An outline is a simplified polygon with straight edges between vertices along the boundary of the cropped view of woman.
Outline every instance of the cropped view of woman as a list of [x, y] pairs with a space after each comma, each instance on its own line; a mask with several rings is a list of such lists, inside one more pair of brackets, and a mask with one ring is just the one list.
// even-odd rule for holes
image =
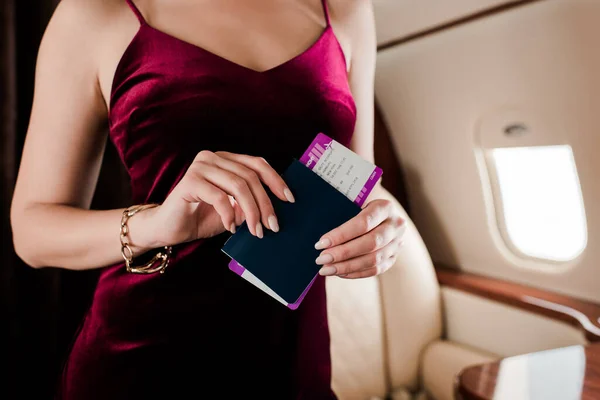
[[[102, 269], [93, 300], [74, 340], [57, 389], [57, 400], [206, 398], [335, 399], [331, 384], [330, 342], [327, 318], [325, 279], [359, 279], [382, 274], [395, 263], [405, 227], [402, 208], [381, 186], [376, 187], [358, 216], [323, 236], [314, 246], [321, 252], [315, 263], [321, 266], [320, 274], [298, 310], [291, 311], [228, 270], [229, 259], [221, 250], [225, 241], [245, 220], [252, 235], [262, 238], [267, 230], [277, 233], [280, 226], [267, 192], [291, 204], [296, 200], [280, 175], [292, 159], [300, 156], [320, 131], [373, 163], [374, 82], [376, 46], [372, 6], [368, 0], [85, 0], [61, 0], [48, 26], [38, 53], [33, 107], [11, 210], [15, 250], [32, 268], [53, 267], [75, 270]], [[90, 210], [106, 145], [115, 147], [130, 177], [133, 202], [128, 209]]]

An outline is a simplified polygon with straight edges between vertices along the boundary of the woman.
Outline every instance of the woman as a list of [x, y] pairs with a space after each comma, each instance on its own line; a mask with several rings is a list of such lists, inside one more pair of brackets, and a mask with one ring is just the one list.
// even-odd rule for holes
[[[206, 0], [201, 2], [181, 0], [62, 0], [51, 20], [40, 48], [32, 113], [12, 208], [15, 247], [20, 257], [33, 267], [54, 266], [76, 270], [103, 268], [92, 304], [78, 333], [65, 368], [58, 396], [62, 399], [198, 398], [202, 396], [325, 399], [336, 398], [330, 387], [330, 360], [324, 277], [317, 280], [298, 311], [288, 310], [228, 270], [226, 257], [220, 250], [229, 233], [246, 220], [252, 234], [262, 237], [266, 228], [278, 232], [278, 222], [265, 190], [271, 190], [281, 201], [295, 201], [279, 174], [292, 158], [300, 155], [321, 131], [373, 161], [373, 80], [376, 47], [371, 5], [365, 0], [300, 1], [276, 0]], [[321, 275], [353, 279], [378, 275], [394, 264], [404, 226], [401, 207], [379, 186], [359, 216], [325, 235], [315, 246], [323, 251], [315, 262], [322, 266]], [[107, 136], [116, 147], [130, 175], [135, 205], [146, 205], [125, 210], [89, 211]], [[137, 273], [146, 267], [163, 273]]]

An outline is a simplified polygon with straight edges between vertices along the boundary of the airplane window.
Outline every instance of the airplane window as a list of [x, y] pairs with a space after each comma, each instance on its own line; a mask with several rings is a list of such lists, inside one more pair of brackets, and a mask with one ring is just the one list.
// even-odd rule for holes
[[500, 148], [492, 150], [492, 158], [494, 162], [499, 191], [503, 219], [502, 223], [511, 246], [523, 255], [540, 259], [562, 262], [573, 260], [583, 252], [587, 243], [587, 230], [584, 206], [575, 162], [571, 145], [526, 147], [516, 148]]

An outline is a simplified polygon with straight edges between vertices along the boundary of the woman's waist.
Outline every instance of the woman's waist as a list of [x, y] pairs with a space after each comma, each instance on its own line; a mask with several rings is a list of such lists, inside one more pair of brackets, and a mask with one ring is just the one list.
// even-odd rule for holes
[[178, 310], [184, 312], [188, 309], [200, 309], [222, 303], [231, 281], [229, 275], [233, 273], [228, 268], [229, 259], [220, 249], [221, 240], [198, 241], [174, 246], [171, 260], [164, 273], [140, 274], [127, 272], [124, 262], [105, 268], [100, 275], [96, 288], [92, 305], [92, 311], [108, 318], [129, 319], [149, 313], [159, 314], [167, 310], [171, 313]]

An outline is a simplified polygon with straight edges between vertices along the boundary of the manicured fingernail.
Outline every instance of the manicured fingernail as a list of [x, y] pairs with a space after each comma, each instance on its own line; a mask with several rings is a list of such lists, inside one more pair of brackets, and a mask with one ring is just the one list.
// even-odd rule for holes
[[284, 189], [284, 194], [286, 198], [289, 202], [294, 203], [295, 201], [295, 199], [291, 191], [287, 188]]
[[236, 231], [236, 227], [235, 223], [232, 223], [230, 227], [230, 231], [233, 235]]
[[268, 217], [268, 221], [270, 229], [274, 232], [278, 232], [279, 231], [279, 227], [277, 219], [274, 215], [272, 215]]
[[323, 239], [322, 239], [318, 242], [315, 245], [315, 249], [320, 250], [327, 248], [331, 246], [331, 242], [329, 239], [325, 238]]
[[337, 270], [336, 268], [331, 266], [327, 266], [320, 269], [319, 274], [322, 276], [329, 276], [334, 275], [336, 274]]
[[322, 254], [316, 259], [316, 263], [320, 265], [323, 265], [328, 264], [333, 262], [333, 256], [330, 254]]
[[263, 236], [263, 228], [261, 223], [257, 223], [256, 228], [256, 233], [257, 237], [261, 238], [262, 240]]

